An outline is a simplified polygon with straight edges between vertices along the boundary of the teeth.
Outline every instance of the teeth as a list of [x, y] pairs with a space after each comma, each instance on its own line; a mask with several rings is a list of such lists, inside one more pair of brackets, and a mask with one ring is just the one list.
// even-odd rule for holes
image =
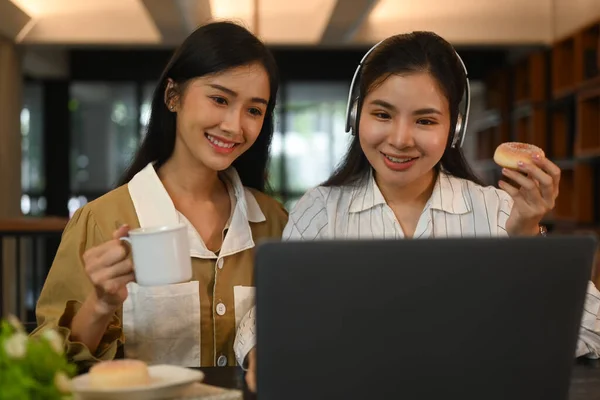
[[391, 161], [395, 163], [402, 163], [407, 162], [412, 160], [414, 158], [397, 158], [386, 155], [384, 156], [389, 159]]
[[226, 144], [207, 134], [207, 137], [210, 142], [219, 147], [224, 148], [231, 148], [236, 144], [234, 143]]

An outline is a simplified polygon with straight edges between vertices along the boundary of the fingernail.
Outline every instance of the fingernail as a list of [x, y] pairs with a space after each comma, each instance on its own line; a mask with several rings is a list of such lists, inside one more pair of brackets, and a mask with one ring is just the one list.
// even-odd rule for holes
[[518, 161], [518, 165], [520, 168], [524, 168], [525, 165], [523, 161]]
[[535, 153], [533, 155], [532, 153], [532, 158], [536, 160], [539, 160], [541, 158], [540, 155], [541, 154]]

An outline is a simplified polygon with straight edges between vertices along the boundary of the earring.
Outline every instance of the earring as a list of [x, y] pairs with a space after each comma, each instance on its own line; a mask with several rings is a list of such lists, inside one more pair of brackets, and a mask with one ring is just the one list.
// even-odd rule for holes
[[169, 109], [170, 111], [174, 111], [175, 108], [174, 105], [170, 105]]

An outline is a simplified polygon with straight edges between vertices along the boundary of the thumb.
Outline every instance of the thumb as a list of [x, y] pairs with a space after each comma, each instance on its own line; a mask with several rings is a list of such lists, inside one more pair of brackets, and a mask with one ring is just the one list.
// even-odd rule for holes
[[117, 240], [121, 238], [122, 237], [127, 236], [128, 233], [130, 229], [129, 225], [125, 224], [123, 225], [121, 225], [118, 229], [113, 232], [113, 239]]

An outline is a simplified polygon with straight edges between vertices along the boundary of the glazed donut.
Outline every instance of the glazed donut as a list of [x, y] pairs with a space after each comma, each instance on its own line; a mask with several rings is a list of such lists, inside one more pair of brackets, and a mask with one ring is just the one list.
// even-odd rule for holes
[[146, 385], [150, 383], [150, 378], [147, 364], [142, 361], [130, 359], [117, 360], [104, 361], [97, 364], [90, 368], [89, 373], [89, 377], [90, 387], [101, 389], [102, 388], [122, 388]]
[[498, 146], [493, 157], [495, 163], [502, 167], [512, 169], [518, 169], [518, 162], [521, 161], [526, 164], [532, 164], [532, 160], [531, 158], [533, 154], [538, 154], [542, 157], [546, 157], [544, 151], [539, 147], [529, 144], [517, 142], [506, 142], [508, 143], [503, 143]]

